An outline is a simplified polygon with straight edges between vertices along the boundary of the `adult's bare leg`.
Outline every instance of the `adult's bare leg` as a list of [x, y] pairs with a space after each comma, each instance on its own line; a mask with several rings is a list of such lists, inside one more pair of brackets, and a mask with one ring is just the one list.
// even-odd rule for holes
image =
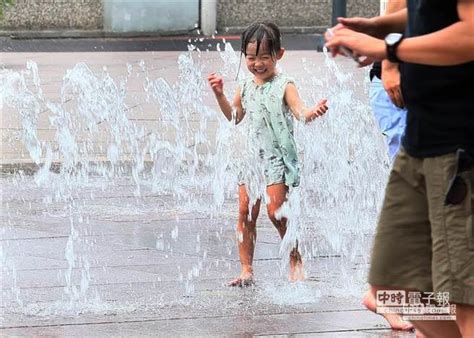
[[456, 304], [456, 322], [461, 333], [463, 338], [470, 337], [474, 337], [474, 306], [465, 304]]

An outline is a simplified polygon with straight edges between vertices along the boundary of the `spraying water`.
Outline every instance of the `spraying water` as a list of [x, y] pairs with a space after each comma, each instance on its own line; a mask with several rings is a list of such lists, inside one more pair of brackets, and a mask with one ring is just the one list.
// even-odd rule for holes
[[[85, 63], [78, 63], [64, 74], [58, 99], [50, 99], [44, 94], [37, 64], [31, 61], [20, 71], [2, 69], [0, 73], [0, 108], [7, 108], [21, 120], [21, 129], [9, 129], [9, 140], [19, 139], [34, 170], [32, 177], [21, 170], [3, 177], [7, 201], [2, 201], [2, 211], [7, 222], [2, 229], [3, 244], [0, 253], [3, 271], [8, 273], [10, 286], [2, 291], [19, 312], [33, 314], [74, 314], [86, 312], [135, 311], [149, 303], [141, 300], [132, 305], [110, 302], [97, 285], [95, 275], [107, 274], [114, 267], [96, 261], [96, 242], [102, 240], [100, 234], [102, 230], [90, 218], [106, 222], [118, 219], [132, 222], [134, 216], [151, 218], [158, 213], [165, 219], [173, 220], [173, 226], [150, 222], [153, 243], [148, 244], [164, 261], [179, 254], [179, 244], [195, 245], [190, 256], [175, 266], [173, 273], [181, 281], [184, 304], [206, 302], [197, 296], [196, 284], [204, 274], [230, 270], [236, 262], [225, 261], [235, 257], [235, 238], [226, 238], [225, 231], [235, 226], [237, 214], [236, 192], [238, 172], [251, 170], [253, 179], [248, 185], [251, 200], [260, 197], [265, 188], [262, 169], [258, 162], [245, 120], [236, 126], [226, 120], [215, 107], [206, 102], [210, 95], [205, 80], [207, 72], [216, 71], [231, 79], [235, 77], [240, 57], [227, 42], [218, 47], [219, 60], [210, 62], [206, 54], [192, 47], [177, 58], [178, 76], [174, 82], [159, 75], [143, 61], [124, 65], [127, 74], [115, 80], [105, 67], [100, 71], [94, 71]], [[321, 295], [354, 296], [364, 287], [368, 250], [388, 171], [384, 145], [366, 104], [355, 96], [359, 85], [350, 73], [343, 72], [335, 62], [326, 56], [323, 65], [304, 58], [300, 61], [306, 75], [297, 85], [305, 102], [316, 102], [323, 97], [329, 99], [330, 113], [308, 125], [296, 123], [297, 144], [302, 165], [301, 186], [291, 191], [288, 201], [280, 211], [280, 216], [288, 217], [288, 231], [279, 249], [281, 277], [284, 281], [290, 252], [297, 242], [306, 264], [333, 279], [316, 284], [285, 284], [280, 288], [264, 283], [254, 296], [278, 305], [304, 304], [304, 299], [315, 302]], [[67, 229], [61, 240], [63, 261], [57, 281], [64, 291], [53, 300], [41, 306], [26, 303], [22, 297], [21, 280], [12, 257], [19, 253], [9, 242], [8, 233], [13, 233], [18, 216], [10, 213], [11, 206], [30, 204], [32, 195], [40, 199], [42, 217], [57, 218]], [[153, 309], [183, 301], [182, 296], [166, 300], [167, 294], [156, 292]], [[185, 237], [187, 227], [194, 227], [205, 220], [208, 230], [196, 230], [192, 238]], [[141, 81], [142, 95], [130, 93], [128, 86], [133, 81]], [[135, 117], [150, 109], [154, 118], [145, 122]], [[232, 97], [237, 82], [231, 80], [225, 88], [228, 97]], [[41, 124], [54, 132], [54, 138], [44, 139]], [[224, 260], [215, 257], [214, 246], [225, 253]], [[162, 283], [167, 277], [158, 273], [153, 283]], [[230, 310], [232, 299], [221, 299]], [[118, 198], [117, 203], [103, 201], [104, 196], [109, 199]], [[146, 223], [141, 229], [150, 229]]]

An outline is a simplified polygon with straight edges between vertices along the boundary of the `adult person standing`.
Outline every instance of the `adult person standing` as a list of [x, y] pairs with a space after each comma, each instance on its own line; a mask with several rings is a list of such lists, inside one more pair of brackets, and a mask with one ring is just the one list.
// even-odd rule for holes
[[[390, 160], [392, 163], [401, 145], [401, 139], [405, 129], [406, 121], [406, 110], [404, 106], [403, 96], [401, 92], [399, 65], [388, 60], [374, 62], [370, 74], [370, 81], [369, 92], [371, 108], [380, 130], [386, 139]], [[385, 15], [394, 13], [402, 9], [406, 8], [406, 0], [389, 0], [385, 11]]]
[[[386, 60], [374, 62], [370, 72], [370, 77], [369, 96], [371, 109], [380, 130], [384, 136], [387, 144], [390, 163], [393, 163], [394, 159], [400, 148], [402, 136], [404, 132], [406, 124], [406, 111], [400, 85], [400, 77], [399, 64]], [[409, 322], [403, 320], [400, 314], [382, 314], [392, 329], [408, 331], [413, 329], [413, 325]], [[384, 15], [391, 14], [406, 8], [406, 0], [389, 0]], [[376, 311], [376, 300], [370, 289], [363, 298], [363, 304], [371, 311]]]
[[404, 132], [406, 123], [406, 110], [404, 106], [403, 97], [401, 93], [399, 64], [390, 62], [386, 59], [381, 62], [375, 62], [370, 71], [370, 84], [369, 89], [370, 105], [374, 116], [381, 132], [384, 136], [387, 144], [390, 161], [392, 163], [400, 147], [402, 136]]
[[[474, 337], [474, 231], [473, 220], [474, 198], [474, 11], [474, 0], [407, 0], [407, 9], [388, 15], [369, 19], [359, 18], [339, 18], [340, 25], [334, 27], [332, 37], [326, 36], [327, 46], [335, 56], [342, 46], [373, 60], [387, 59], [402, 63], [402, 92], [407, 111], [407, 124], [402, 143], [403, 148], [397, 156], [389, 178], [375, 239], [369, 278], [372, 291], [398, 289], [449, 293], [449, 301], [456, 304], [456, 321], [413, 321], [414, 326], [428, 337]], [[402, 32], [406, 29], [405, 35], [394, 32]]]

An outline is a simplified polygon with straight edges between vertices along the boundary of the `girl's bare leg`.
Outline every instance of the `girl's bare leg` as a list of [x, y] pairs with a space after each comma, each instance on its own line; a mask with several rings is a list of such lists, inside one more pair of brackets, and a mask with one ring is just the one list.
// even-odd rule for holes
[[[270, 200], [267, 206], [268, 216], [278, 231], [281, 238], [285, 237], [287, 226], [286, 228], [287, 218], [277, 218], [275, 214], [287, 199], [288, 187], [282, 183], [267, 186], [267, 193]], [[305, 280], [302, 259], [297, 247], [295, 247], [290, 254], [290, 269], [289, 280], [292, 281]]]
[[239, 277], [229, 282], [229, 286], [250, 286], [253, 282], [253, 259], [256, 237], [256, 220], [257, 220], [260, 208], [260, 199], [257, 200], [255, 204], [251, 208], [251, 215], [250, 212], [249, 199], [245, 185], [239, 185], [239, 216], [237, 230], [239, 254], [241, 265], [241, 273]]

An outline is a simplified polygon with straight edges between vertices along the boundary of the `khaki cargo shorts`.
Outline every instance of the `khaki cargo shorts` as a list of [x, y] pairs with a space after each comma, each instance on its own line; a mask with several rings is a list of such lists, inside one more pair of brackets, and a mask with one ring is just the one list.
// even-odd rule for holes
[[474, 198], [474, 167], [460, 173], [466, 191], [465, 198], [457, 204], [444, 204], [450, 182], [455, 175], [457, 166], [456, 153], [430, 158], [416, 158], [409, 156], [402, 148], [396, 159], [388, 181], [383, 205], [375, 238], [369, 275], [370, 285], [416, 290], [422, 292], [449, 292], [449, 302], [474, 305], [474, 235], [473, 220]]

